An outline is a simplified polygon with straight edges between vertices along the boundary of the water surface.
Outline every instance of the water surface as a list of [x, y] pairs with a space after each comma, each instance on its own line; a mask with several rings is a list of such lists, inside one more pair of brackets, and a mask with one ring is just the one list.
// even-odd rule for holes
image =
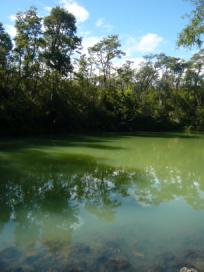
[[142, 134], [136, 135], [80, 136], [63, 138], [4, 140], [0, 140], [0, 271], [167, 271], [177, 271], [184, 266], [195, 267], [199, 272], [204, 270], [204, 136], [200, 134], [191, 135], [181, 134]]

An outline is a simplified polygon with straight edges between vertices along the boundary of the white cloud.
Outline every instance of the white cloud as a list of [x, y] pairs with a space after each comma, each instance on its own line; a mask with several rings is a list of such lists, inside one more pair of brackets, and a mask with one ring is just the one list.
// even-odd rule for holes
[[130, 58], [126, 60], [128, 60], [132, 62], [133, 62], [132, 67], [136, 69], [140, 67], [143, 62], [144, 64], [145, 60], [143, 57], [136, 57], [134, 58]]
[[98, 27], [102, 27], [104, 23], [104, 19], [102, 18], [101, 18], [97, 20], [96, 25]]
[[155, 51], [160, 45], [163, 40], [163, 38], [157, 34], [153, 33], [149, 33], [145, 35], [144, 35], [139, 41], [136, 45], [136, 50], [142, 53], [146, 53]]
[[143, 62], [144, 64], [145, 60], [143, 57], [130, 57], [124, 56], [124, 57], [120, 59], [116, 59], [113, 61], [114, 65], [118, 68], [122, 66], [124, 64], [125, 64], [126, 61], [131, 61], [132, 63], [131, 67], [134, 69], [136, 69], [140, 67]]
[[[117, 58], [113, 60], [114, 65], [119, 68], [121, 66], [128, 60], [132, 62], [132, 68], [136, 69], [140, 67], [141, 64], [145, 62], [145, 59], [142, 57], [133, 56], [136, 51], [136, 49], [135, 48], [137, 43], [135, 39], [134, 38], [130, 38], [125, 40], [127, 41], [121, 43], [125, 45], [123, 47], [122, 45], [122, 50], [127, 54], [121, 58]], [[82, 48], [83, 46], [82, 53], [84, 54], [88, 54], [88, 48], [93, 46], [105, 37], [101, 36], [92, 35], [90, 31], [83, 32], [83, 31], [79, 34], [83, 37], [82, 42]], [[129, 44], [129, 49], [128, 47]]]
[[49, 13], [52, 9], [53, 8], [49, 6], [45, 6], [44, 9], [45, 11]]
[[106, 23], [104, 18], [101, 18], [97, 20], [96, 23], [96, 27], [101, 28], [103, 28], [107, 30], [110, 30], [114, 27], [110, 24]]
[[16, 15], [12, 14], [9, 16], [9, 19], [11, 22], [15, 22], [16, 19]]
[[124, 43], [123, 49], [128, 57], [133, 57], [136, 55], [134, 54], [141, 53], [143, 54], [148, 53], [152, 53], [158, 50], [159, 48], [159, 47], [164, 40], [162, 37], [157, 34], [153, 33], [149, 33], [139, 38], [129, 37], [124, 40], [123, 45]]
[[76, 1], [72, 0], [60, 0], [60, 3], [66, 10], [74, 15], [79, 23], [86, 21], [89, 17], [89, 13], [86, 9], [86, 8], [78, 4]]
[[136, 49], [137, 40], [135, 38], [131, 37], [127, 38], [123, 41], [123, 50], [126, 54], [126, 56], [131, 57], [134, 55], [137, 50]]
[[82, 52], [85, 54], [89, 53], [88, 52], [88, 48], [93, 46], [97, 43], [103, 38], [99, 36], [92, 36], [86, 35], [88, 36], [84, 36], [82, 42], [82, 48], [83, 46]]
[[13, 38], [16, 36], [16, 29], [14, 25], [8, 24], [4, 26], [6, 27], [5, 28], [7, 32], [8, 32], [12, 39]]

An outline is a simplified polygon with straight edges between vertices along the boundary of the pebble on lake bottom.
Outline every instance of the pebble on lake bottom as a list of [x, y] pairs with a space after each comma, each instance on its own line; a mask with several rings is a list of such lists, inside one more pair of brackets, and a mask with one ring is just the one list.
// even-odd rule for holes
[[192, 268], [182, 267], [184, 268], [181, 268], [179, 272], [198, 272], [196, 269]]
[[106, 241], [98, 239], [90, 244], [80, 243], [44, 242], [40, 248], [35, 246], [34, 244], [28, 246], [27, 250], [21, 250], [15, 247], [9, 247], [1, 251], [0, 252], [0, 272], [27, 272], [42, 271], [59, 272], [64, 271], [68, 272], [75, 271], [86, 271], [93, 272], [97, 271], [101, 272], [105, 271], [107, 272], [124, 271], [128, 272], [139, 271], [166, 272], [178, 271], [179, 272], [197, 272], [204, 271], [204, 251], [196, 249], [187, 250], [179, 256], [170, 252], [156, 256], [158, 257], [148, 259], [149, 257], [141, 252], [136, 250], [128, 253], [124, 251], [120, 243], [115, 239]]

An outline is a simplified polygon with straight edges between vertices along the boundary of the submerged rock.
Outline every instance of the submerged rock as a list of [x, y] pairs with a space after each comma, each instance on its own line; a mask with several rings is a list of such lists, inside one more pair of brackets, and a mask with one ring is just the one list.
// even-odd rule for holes
[[198, 272], [196, 269], [192, 268], [182, 267], [184, 268], [181, 268], [179, 272]]
[[130, 268], [130, 264], [126, 258], [121, 256], [116, 259], [115, 257], [115, 259], [111, 259], [106, 262], [105, 267], [107, 270], [105, 271], [124, 271]]
[[0, 259], [3, 260], [3, 259], [8, 261], [12, 261], [17, 260], [22, 256], [22, 253], [15, 247], [10, 247], [8, 248], [7, 248], [1, 251], [0, 254]]
[[135, 249], [132, 253], [135, 257], [139, 257], [144, 258], [144, 253], [136, 250]]
[[108, 258], [107, 256], [101, 256], [98, 260], [98, 265], [97, 270], [100, 271], [108, 271], [112, 272], [117, 271], [130, 271], [131, 267], [130, 263], [129, 263], [128, 259], [123, 256], [118, 256], [114, 258], [112, 257]]
[[190, 269], [194, 268], [193, 272], [196, 271], [204, 271], [204, 251], [202, 250], [190, 250], [185, 254], [185, 258], [187, 262], [188, 263], [184, 266], [187, 267], [193, 267]]

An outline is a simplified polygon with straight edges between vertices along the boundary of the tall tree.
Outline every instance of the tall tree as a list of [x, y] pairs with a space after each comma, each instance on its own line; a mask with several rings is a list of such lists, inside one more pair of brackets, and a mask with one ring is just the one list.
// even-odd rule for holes
[[38, 73], [39, 65], [39, 56], [40, 52], [39, 48], [42, 46], [43, 40], [42, 38], [41, 23], [42, 18], [38, 17], [36, 8], [32, 7], [30, 9], [24, 12], [18, 12], [16, 16], [16, 22], [15, 27], [16, 25], [17, 33], [15, 39], [15, 46], [16, 44], [15, 50], [17, 58], [19, 65], [19, 72], [23, 71], [25, 76], [31, 77], [37, 70]]
[[7, 66], [7, 62], [9, 54], [12, 48], [12, 42], [10, 37], [9, 34], [6, 33], [4, 28], [1, 22], [0, 25], [0, 65], [3, 69], [4, 68]]
[[147, 90], [152, 88], [155, 84], [155, 83], [159, 76], [157, 67], [154, 62], [155, 55], [148, 55], [144, 57], [145, 59], [145, 61], [141, 64], [140, 69], [136, 72], [137, 91], [147, 91]]
[[120, 49], [121, 45], [118, 36], [119, 35], [112, 35], [103, 39], [92, 47], [89, 48], [89, 52], [90, 54], [95, 56], [95, 60], [96, 64], [100, 64], [100, 68], [102, 72], [104, 85], [106, 86], [107, 80], [109, 77], [110, 79], [112, 60], [115, 58], [119, 58], [123, 55], [126, 54]]
[[183, 29], [179, 36], [177, 43], [180, 46], [191, 47], [195, 45], [199, 47], [201, 47], [203, 42], [204, 26], [203, 28], [204, 20], [204, 0], [189, 0], [193, 3], [194, 7], [195, 7], [190, 16], [190, 21], [188, 25]]
[[134, 69], [130, 66], [134, 63], [131, 61], [126, 61], [121, 67], [117, 69], [118, 76], [121, 88], [121, 89], [128, 88], [131, 86], [133, 86], [134, 80], [134, 75], [135, 73]]
[[8, 93], [9, 85], [9, 78], [10, 70], [12, 47], [12, 42], [10, 37], [9, 34], [6, 33], [2, 23], [0, 23], [0, 100], [2, 100], [0, 104], [0, 108], [1, 107], [3, 102], [2, 97], [7, 97], [9, 92]]
[[73, 67], [71, 63], [71, 56], [73, 52], [80, 44], [81, 40], [76, 34], [76, 21], [75, 17], [64, 9], [59, 7], [56, 7], [51, 10], [50, 16], [45, 17], [44, 21], [44, 25], [45, 29], [44, 35], [46, 47], [44, 54], [45, 61], [47, 66], [52, 70], [56, 71], [65, 76], [67, 76], [69, 72], [73, 71]]

